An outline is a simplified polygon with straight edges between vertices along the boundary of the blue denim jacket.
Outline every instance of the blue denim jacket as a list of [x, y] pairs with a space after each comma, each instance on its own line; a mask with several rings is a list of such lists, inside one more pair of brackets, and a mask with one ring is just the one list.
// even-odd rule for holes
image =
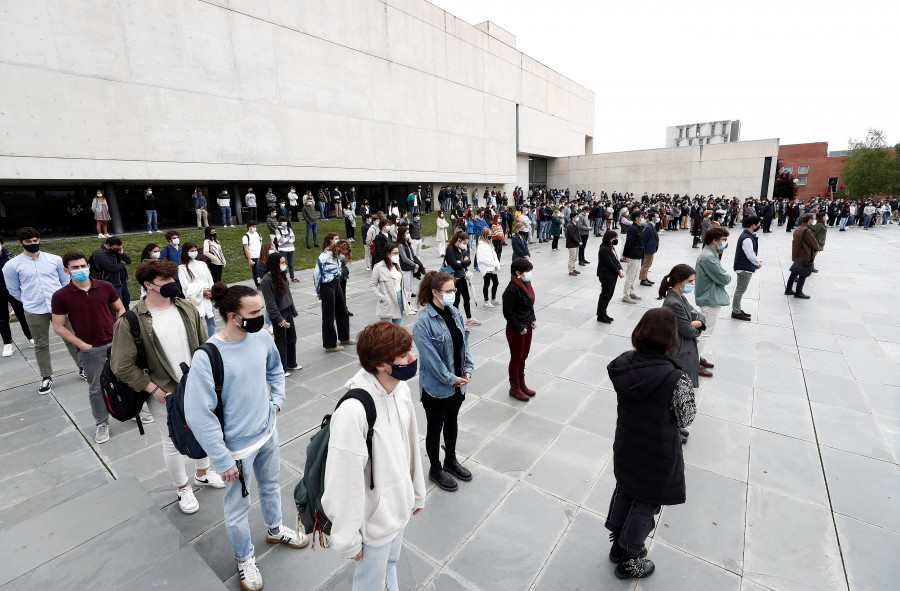
[[[413, 335], [419, 355], [419, 377], [420, 387], [436, 398], [445, 398], [454, 395], [454, 384], [457, 378], [454, 371], [453, 344], [450, 332], [443, 320], [429, 303], [419, 314], [413, 330]], [[450, 308], [457, 325], [464, 337], [463, 374], [473, 374], [473, 362], [468, 343], [469, 335], [463, 324], [462, 317], [458, 310], [451, 306]], [[464, 394], [467, 386], [462, 386], [461, 390]]]

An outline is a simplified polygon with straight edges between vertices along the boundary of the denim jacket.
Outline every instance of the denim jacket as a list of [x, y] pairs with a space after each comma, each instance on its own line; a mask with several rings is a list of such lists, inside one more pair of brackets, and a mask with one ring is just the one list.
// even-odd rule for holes
[[[449, 330], [441, 317], [431, 305], [426, 305], [419, 314], [413, 330], [413, 335], [419, 355], [419, 386], [435, 398], [446, 398], [454, 395], [454, 384], [457, 378], [454, 371], [453, 341]], [[463, 324], [462, 317], [456, 308], [451, 306], [451, 310], [457, 326], [464, 336], [463, 374], [473, 374], [473, 362], [468, 343], [469, 335]], [[467, 390], [465, 385], [460, 388], [463, 393]]]

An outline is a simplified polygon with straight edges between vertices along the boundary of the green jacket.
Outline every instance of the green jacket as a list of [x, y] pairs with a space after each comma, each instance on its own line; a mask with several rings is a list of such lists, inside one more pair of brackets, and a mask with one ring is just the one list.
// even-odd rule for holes
[[730, 304], [730, 299], [724, 288], [732, 279], [729, 273], [722, 267], [716, 249], [711, 246], [704, 246], [697, 260], [695, 267], [696, 276], [695, 281], [695, 301], [697, 306], [724, 306]]
[[[152, 381], [167, 393], [173, 392], [177, 385], [174, 370], [165, 355], [164, 351], [153, 330], [152, 317], [143, 298], [133, 309], [138, 318], [147, 361], [147, 369], [142, 369], [137, 366], [137, 350], [126, 319], [120, 317], [114, 327], [114, 333], [110, 351], [110, 367], [113, 373], [135, 391], [143, 390]], [[174, 302], [185, 324], [189, 348], [192, 352], [208, 339], [205, 322], [201, 322], [199, 312], [189, 301], [177, 297]]]
[[313, 222], [317, 222], [318, 218], [318, 212], [314, 205], [304, 205], [302, 209], [302, 213], [304, 221], [308, 223]]
[[826, 242], [827, 226], [823, 223], [820, 222], [811, 228], [814, 236], [818, 242], [820, 251], [824, 250], [825, 240]]
[[561, 236], [563, 224], [562, 220], [555, 216], [551, 220], [551, 236]]

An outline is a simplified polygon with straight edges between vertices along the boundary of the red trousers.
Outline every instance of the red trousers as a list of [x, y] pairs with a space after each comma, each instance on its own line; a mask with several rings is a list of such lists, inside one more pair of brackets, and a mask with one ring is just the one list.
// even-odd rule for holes
[[525, 362], [529, 354], [532, 340], [533, 330], [530, 325], [526, 329], [527, 333], [523, 335], [514, 331], [508, 324], [506, 330], [506, 337], [509, 345], [510, 353], [510, 359], [508, 368], [510, 385], [511, 389], [519, 389], [525, 386], [524, 380]]

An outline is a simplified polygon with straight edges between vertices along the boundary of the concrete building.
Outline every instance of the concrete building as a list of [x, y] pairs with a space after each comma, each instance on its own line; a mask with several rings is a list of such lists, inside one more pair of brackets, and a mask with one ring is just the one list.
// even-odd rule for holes
[[709, 122], [672, 126], [666, 128], [665, 148], [696, 146], [701, 145], [711, 145], [736, 142], [740, 140], [740, 120], [719, 120]]
[[796, 198], [806, 201], [818, 195], [829, 197], [843, 187], [842, 175], [848, 151], [828, 151], [828, 142], [816, 142], [812, 143], [784, 145], [779, 147], [778, 158], [781, 168], [778, 172], [786, 171], [795, 177], [797, 188]]
[[553, 158], [591, 152], [594, 123], [594, 93], [515, 49], [515, 37], [490, 22], [473, 26], [423, 0], [332, 0], [328, 2], [203, 0], [166, 0], [138, 2], [60, 0], [49, 3], [20, 2], [4, 8], [0, 79], [17, 82], [0, 86], [0, 213], [3, 229], [26, 223], [54, 228], [68, 224], [64, 205], [74, 198], [86, 209], [95, 188], [103, 184], [111, 198], [114, 231], [141, 226], [143, 187], [152, 183], [161, 206], [161, 222], [168, 225], [190, 222], [189, 197], [195, 186], [204, 186], [208, 197], [228, 186], [233, 199], [251, 183], [260, 195], [270, 186], [282, 197], [291, 183], [299, 189], [355, 184], [359, 192], [375, 201], [404, 197], [412, 184], [490, 184], [508, 188], [529, 183], [529, 155]]
[[589, 189], [597, 191], [645, 193], [695, 194], [745, 198], [750, 197], [771, 197], [774, 188], [775, 168], [779, 152], [778, 139], [767, 139], [726, 144], [694, 146], [689, 148], [670, 148], [589, 155], [556, 159], [549, 162], [548, 181], [551, 186], [568, 188], [572, 191]]

